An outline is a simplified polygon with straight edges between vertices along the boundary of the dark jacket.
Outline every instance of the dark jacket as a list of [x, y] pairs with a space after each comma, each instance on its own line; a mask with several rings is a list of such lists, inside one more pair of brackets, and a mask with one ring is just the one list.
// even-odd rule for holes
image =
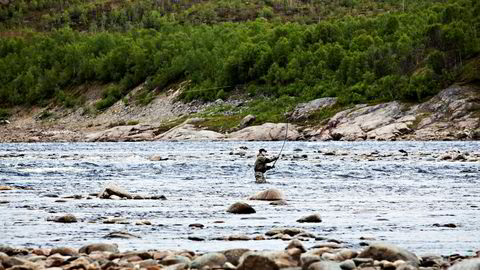
[[258, 154], [256, 159], [254, 168], [255, 172], [260, 172], [264, 173], [268, 170], [272, 168], [272, 166], [267, 166], [267, 162], [268, 163], [275, 161], [277, 159], [276, 157], [272, 158], [269, 158], [262, 154]]

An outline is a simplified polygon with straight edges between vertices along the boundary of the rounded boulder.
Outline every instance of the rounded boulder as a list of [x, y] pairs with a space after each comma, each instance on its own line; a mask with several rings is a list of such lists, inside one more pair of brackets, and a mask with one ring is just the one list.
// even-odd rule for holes
[[251, 200], [264, 200], [269, 201], [286, 200], [282, 191], [274, 188], [272, 188], [257, 193], [249, 198]]
[[233, 204], [227, 209], [227, 212], [235, 214], [249, 214], [256, 213], [256, 212], [253, 207], [246, 203], [242, 202], [237, 202]]

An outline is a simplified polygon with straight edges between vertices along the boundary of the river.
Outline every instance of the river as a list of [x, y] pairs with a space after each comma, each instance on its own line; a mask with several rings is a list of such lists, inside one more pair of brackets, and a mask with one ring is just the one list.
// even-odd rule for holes
[[[0, 192], [0, 243], [16, 246], [38, 247], [69, 246], [77, 247], [94, 242], [116, 242], [121, 250], [140, 249], [188, 249], [198, 251], [214, 251], [237, 247], [256, 249], [283, 249], [288, 243], [280, 240], [246, 241], [219, 241], [218, 237], [240, 234], [251, 236], [260, 235], [273, 228], [288, 227], [302, 228], [319, 236], [344, 242], [346, 247], [359, 248], [363, 237], [396, 244], [419, 254], [470, 254], [480, 248], [480, 142], [286, 142], [282, 157], [267, 177], [268, 184], [254, 184], [253, 165], [258, 148], [266, 148], [271, 155], [277, 155], [283, 142], [145, 142], [141, 143], [40, 143], [0, 144], [0, 186], [15, 186], [21, 189]], [[168, 200], [105, 200], [85, 197], [89, 194], [100, 192], [107, 183], [114, 183], [136, 194], [164, 195]], [[283, 190], [288, 204], [283, 206], [274, 206], [262, 201], [247, 201], [247, 197], [268, 187]], [[449, 150], [461, 151], [477, 157], [477, 161], [454, 162], [441, 161], [437, 158]], [[237, 201], [246, 201], [256, 209], [256, 214], [236, 215], [225, 212], [228, 206]], [[68, 224], [46, 221], [50, 217], [67, 213], [74, 214], [80, 222]], [[125, 231], [142, 237], [137, 239], [102, 239], [107, 234], [114, 231]], [[307, 224], [295, 222], [299, 217], [318, 212], [322, 218], [322, 223]], [[130, 224], [104, 224], [103, 220], [109, 217], [120, 217], [128, 220]], [[135, 225], [136, 220], [149, 220], [153, 225]], [[59, 199], [70, 195], [85, 195], [80, 199]], [[303, 244], [310, 247], [321, 241], [312, 239]], [[151, 156], [160, 156], [167, 160], [151, 161]], [[194, 223], [204, 224], [203, 229], [188, 226]], [[206, 240], [202, 241], [188, 240], [192, 235]], [[434, 226], [455, 223], [455, 228]], [[398, 150], [407, 151], [407, 156]]]

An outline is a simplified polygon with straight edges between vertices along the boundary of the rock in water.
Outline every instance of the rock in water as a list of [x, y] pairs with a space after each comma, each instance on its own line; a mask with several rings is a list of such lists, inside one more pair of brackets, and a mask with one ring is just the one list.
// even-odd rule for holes
[[66, 215], [57, 217], [53, 217], [46, 219], [49, 221], [51, 221], [61, 223], [73, 223], [77, 222], [77, 218], [73, 215], [72, 214], [68, 214]]
[[248, 199], [253, 200], [261, 200], [272, 201], [283, 200], [285, 199], [284, 196], [283, 192], [277, 189], [273, 188], [267, 190], [259, 192]]
[[399, 260], [403, 260], [416, 267], [419, 267], [420, 262], [417, 256], [411, 252], [407, 250], [397, 246], [385, 243], [372, 243], [363, 251], [357, 256], [360, 258], [371, 258], [379, 261], [386, 260], [392, 262]]
[[102, 238], [115, 238], [126, 239], [130, 239], [141, 238], [140, 236], [134, 235], [130, 233], [121, 231], [116, 231], [118, 232], [112, 232]]
[[98, 196], [101, 198], [107, 199], [111, 197], [109, 196], [117, 196], [121, 198], [123, 198], [132, 199], [133, 197], [129, 192], [118, 186], [110, 182]]
[[86, 245], [80, 248], [79, 252], [82, 253], [89, 254], [95, 251], [110, 252], [114, 253], [118, 253], [119, 252], [117, 244], [96, 243], [92, 244]]
[[319, 214], [316, 213], [316, 214], [309, 215], [301, 218], [297, 220], [297, 222], [302, 223], [318, 223], [322, 222], [322, 220]]
[[451, 267], [450, 266], [449, 270], [480, 270], [480, 258], [474, 258], [476, 259], [471, 259], [465, 260], [455, 264]]
[[233, 204], [227, 209], [227, 212], [237, 214], [249, 214], [256, 213], [256, 212], [253, 207], [246, 203], [242, 202], [237, 202]]

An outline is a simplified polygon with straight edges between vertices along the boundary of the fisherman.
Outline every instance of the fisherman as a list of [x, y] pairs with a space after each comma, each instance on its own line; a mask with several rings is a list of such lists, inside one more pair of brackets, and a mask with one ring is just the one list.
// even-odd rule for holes
[[254, 167], [255, 175], [255, 182], [258, 183], [266, 183], [266, 180], [264, 174], [266, 171], [274, 168], [274, 164], [273, 166], [269, 166], [266, 164], [274, 161], [278, 159], [278, 157], [268, 158], [266, 155], [267, 151], [266, 150], [262, 148], [263, 149], [259, 149], [259, 154], [258, 152]]

